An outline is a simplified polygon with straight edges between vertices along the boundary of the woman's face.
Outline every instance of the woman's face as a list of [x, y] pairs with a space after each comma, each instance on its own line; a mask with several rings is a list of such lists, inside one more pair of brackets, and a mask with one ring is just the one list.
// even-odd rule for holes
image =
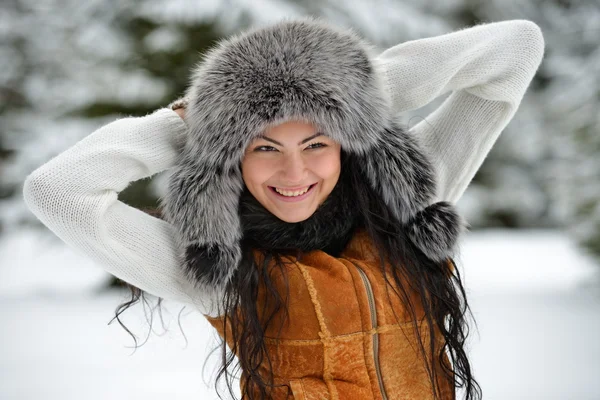
[[[294, 223], [308, 219], [325, 200], [336, 184], [340, 174], [340, 154], [341, 146], [330, 138], [319, 133], [312, 124], [296, 121], [289, 121], [266, 129], [262, 137], [255, 139], [246, 149], [242, 163], [242, 173], [244, 182], [252, 195], [269, 211], [283, 221]], [[277, 193], [278, 188], [283, 194]]]

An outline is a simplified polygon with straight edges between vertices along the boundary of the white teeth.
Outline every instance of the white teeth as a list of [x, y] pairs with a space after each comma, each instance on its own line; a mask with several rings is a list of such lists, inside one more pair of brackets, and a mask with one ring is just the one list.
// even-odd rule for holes
[[309, 186], [305, 188], [305, 189], [297, 191], [288, 191], [277, 188], [274, 188], [278, 193], [288, 197], [293, 197], [301, 195], [305, 193], [309, 190], [310, 186]]

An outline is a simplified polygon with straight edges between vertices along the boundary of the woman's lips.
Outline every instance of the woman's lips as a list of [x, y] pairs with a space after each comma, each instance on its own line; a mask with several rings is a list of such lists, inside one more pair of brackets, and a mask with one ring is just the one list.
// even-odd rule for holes
[[301, 195], [297, 196], [284, 196], [278, 193], [274, 188], [269, 186], [270, 191], [275, 197], [277, 199], [281, 201], [288, 202], [297, 202], [301, 201], [310, 196], [313, 192], [317, 184], [317, 183], [311, 185], [307, 192]]

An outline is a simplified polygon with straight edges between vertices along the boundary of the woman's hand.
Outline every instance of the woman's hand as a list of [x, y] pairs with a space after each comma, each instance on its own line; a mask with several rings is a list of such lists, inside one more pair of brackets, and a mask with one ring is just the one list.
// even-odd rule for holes
[[174, 111], [183, 119], [184, 119], [185, 113], [188, 103], [187, 99], [184, 97], [182, 97], [178, 99], [169, 104], [167, 107], [172, 109]]
[[185, 114], [185, 108], [179, 108], [174, 110], [182, 119], [186, 119], [184, 118]]

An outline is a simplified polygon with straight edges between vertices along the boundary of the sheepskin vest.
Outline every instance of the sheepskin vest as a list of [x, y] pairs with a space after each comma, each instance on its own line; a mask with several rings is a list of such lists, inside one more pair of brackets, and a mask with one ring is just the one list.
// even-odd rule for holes
[[[280, 337], [276, 339], [282, 316], [272, 322], [265, 333], [267, 346], [277, 387], [270, 394], [272, 399], [314, 400], [319, 399], [391, 399], [398, 400], [433, 399], [432, 388], [419, 347], [411, 315], [385, 280], [380, 268], [377, 250], [364, 229], [358, 227], [341, 253], [335, 257], [320, 249], [304, 253], [300, 262], [292, 257], [286, 269], [289, 286], [289, 317], [282, 328]], [[437, 375], [444, 400], [455, 399], [454, 384], [446, 379], [441, 365], [435, 356]], [[206, 317], [222, 338], [231, 325], [222, 317], [216, 318]], [[413, 302], [418, 320], [424, 319], [424, 311], [417, 294], [404, 285]], [[427, 356], [431, 357], [427, 321], [422, 320], [420, 332]], [[265, 255], [261, 250], [253, 250], [256, 264], [261, 266]], [[273, 277], [273, 283], [285, 294], [284, 278]], [[444, 345], [442, 334], [436, 334], [436, 353]], [[259, 287], [258, 311], [265, 300], [265, 291]], [[227, 333], [228, 345], [232, 348], [231, 333]], [[447, 355], [443, 361], [451, 368]], [[268, 365], [263, 365], [266, 379]], [[240, 382], [243, 390], [244, 381], [243, 376]]]

